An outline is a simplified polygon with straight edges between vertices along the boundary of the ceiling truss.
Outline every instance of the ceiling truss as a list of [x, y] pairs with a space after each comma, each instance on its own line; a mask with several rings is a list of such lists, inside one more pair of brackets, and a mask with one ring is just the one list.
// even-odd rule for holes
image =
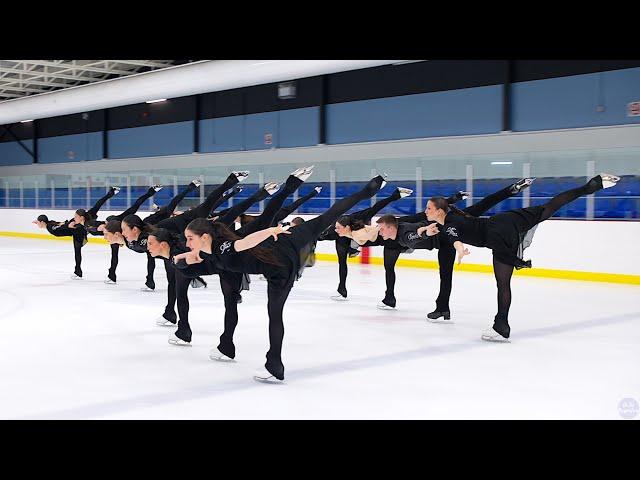
[[162, 69], [185, 63], [190, 63], [195, 60], [182, 61], [172, 60], [0, 60], [0, 102], [7, 100], [29, 96], [87, 84], [114, 78], [118, 78], [148, 71]]

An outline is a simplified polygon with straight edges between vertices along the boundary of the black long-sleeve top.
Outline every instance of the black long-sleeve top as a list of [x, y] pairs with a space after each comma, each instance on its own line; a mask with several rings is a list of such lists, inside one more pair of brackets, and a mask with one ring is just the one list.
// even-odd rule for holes
[[515, 227], [506, 222], [492, 221], [493, 217], [484, 218], [465, 216], [453, 213], [445, 215], [444, 225], [439, 226], [442, 239], [452, 244], [457, 241], [478, 247], [484, 247], [492, 249], [494, 257], [501, 262], [518, 268], [531, 267], [531, 262], [519, 258], [517, 254], [520, 237]]

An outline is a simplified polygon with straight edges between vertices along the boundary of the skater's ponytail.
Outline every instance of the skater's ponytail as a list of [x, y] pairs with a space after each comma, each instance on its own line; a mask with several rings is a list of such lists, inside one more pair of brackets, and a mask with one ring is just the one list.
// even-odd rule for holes
[[121, 221], [116, 219], [113, 219], [106, 222], [105, 226], [105, 230], [110, 233], [114, 234], [117, 233], [122, 234]]
[[245, 214], [240, 214], [239, 217], [241, 226], [244, 226], [256, 220], [256, 217], [251, 215]]
[[443, 210], [447, 215], [450, 211], [457, 214], [469, 218], [474, 217], [465, 212], [454, 205], [448, 202], [446, 198], [439, 196], [431, 197], [429, 201], [433, 204], [435, 208]]
[[157, 227], [150, 227], [148, 234], [150, 236], [154, 236], [158, 242], [165, 242], [171, 247], [175, 246], [179, 243], [180, 239], [179, 235], [168, 230], [163, 228]]
[[356, 231], [364, 228], [365, 224], [362, 220], [358, 219], [354, 219], [348, 215], [344, 215], [338, 218], [337, 222], [344, 227], [350, 227], [351, 231]]
[[[243, 238], [238, 236], [225, 225], [219, 222], [211, 222], [203, 218], [196, 218], [189, 223], [184, 231], [188, 230], [199, 236], [204, 234], [208, 234], [215, 240], [217, 239], [221, 240], [234, 242]], [[266, 263], [278, 266], [284, 266], [276, 257], [271, 250], [263, 247], [256, 246], [246, 250], [247, 253]]]
[[151, 233], [151, 226], [143, 222], [141, 218], [136, 215], [132, 214], [128, 215], [121, 220], [125, 223], [131, 228], [136, 227], [143, 233]]
[[91, 214], [84, 209], [77, 209], [75, 213], [85, 219], [85, 223], [91, 221], [93, 217], [92, 216]]

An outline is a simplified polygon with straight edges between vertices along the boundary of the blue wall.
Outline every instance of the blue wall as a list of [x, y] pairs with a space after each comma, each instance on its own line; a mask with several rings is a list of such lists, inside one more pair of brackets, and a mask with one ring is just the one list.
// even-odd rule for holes
[[327, 105], [327, 141], [332, 144], [456, 135], [500, 133], [502, 124], [502, 86], [487, 86], [450, 91], [419, 94]]
[[[620, 70], [516, 83], [512, 84], [512, 131], [542, 130], [640, 123], [640, 117], [627, 117], [627, 103], [640, 101], [640, 68]], [[604, 106], [602, 113], [597, 111], [598, 106]]]
[[188, 154], [193, 153], [194, 127], [194, 121], [181, 122], [115, 130], [108, 131], [109, 153], [109, 158], [120, 158]]
[[199, 124], [200, 134], [200, 152], [219, 152], [243, 150], [244, 141], [243, 136], [243, 128], [244, 116], [232, 116], [229, 117], [201, 120]]
[[284, 110], [279, 112], [279, 135], [278, 137], [279, 147], [294, 147], [316, 145], [319, 143], [319, 135], [320, 121], [319, 107], [311, 107], [298, 109]]
[[[216, 152], [281, 148], [317, 145], [319, 141], [319, 107], [304, 108], [262, 113], [200, 120], [200, 152]], [[264, 136], [268, 133], [272, 134], [272, 145], [265, 144]]]
[[[0, 145], [0, 166], [15, 165], [27, 165], [33, 163], [33, 158], [20, 146], [18, 142], [2, 142]], [[22, 143], [33, 152], [33, 140], [23, 140]]]
[[[93, 132], [91, 133], [58, 136], [38, 139], [38, 151], [39, 163], [76, 162], [90, 160], [98, 160], [103, 158], [103, 136], [102, 132]], [[71, 159], [69, 152], [74, 152]]]

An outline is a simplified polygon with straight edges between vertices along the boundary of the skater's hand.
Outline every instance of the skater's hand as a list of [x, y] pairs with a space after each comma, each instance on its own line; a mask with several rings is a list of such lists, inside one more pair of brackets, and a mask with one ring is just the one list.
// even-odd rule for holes
[[432, 236], [436, 235], [440, 232], [439, 231], [437, 223], [433, 223], [428, 225], [425, 227], [420, 227], [423, 228], [426, 232], [427, 236]]
[[75, 221], [71, 221], [68, 225], [69, 228], [74, 228], [76, 224]]
[[283, 233], [287, 234], [291, 234], [292, 233], [288, 231], [290, 227], [291, 226], [285, 226], [279, 225], [275, 227], [271, 227], [271, 233], [274, 238], [274, 241], [277, 241], [278, 237], [278, 235]]
[[97, 231], [102, 232], [104, 232], [105, 228], [105, 224], [101, 224], [97, 227]]
[[173, 257], [174, 262], [176, 265], [179, 261], [184, 259], [188, 265], [200, 263], [204, 260], [195, 252], [191, 251], [184, 253], [180, 254]]
[[458, 251], [458, 262], [456, 263], [460, 264], [462, 260], [463, 257], [470, 254], [470, 252], [467, 247], [463, 249]]

